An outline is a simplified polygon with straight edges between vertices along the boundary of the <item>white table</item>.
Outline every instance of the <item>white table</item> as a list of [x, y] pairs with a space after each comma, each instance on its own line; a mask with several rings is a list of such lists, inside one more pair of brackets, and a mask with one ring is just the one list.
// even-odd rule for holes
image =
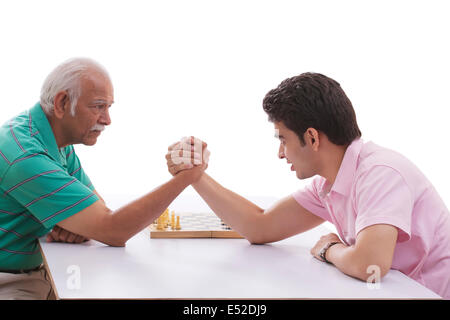
[[[41, 246], [58, 298], [63, 299], [85, 298], [90, 299], [238, 299], [402, 299], [440, 299], [438, 295], [398, 271], [392, 270], [383, 278], [378, 289], [370, 289], [367, 283], [347, 276], [333, 266], [319, 261], [311, 256], [310, 249], [323, 234], [331, 232], [326, 228], [320, 226], [307, 232], [285, 240], [265, 245], [252, 245], [245, 239], [150, 239], [148, 231], [144, 231], [131, 238], [123, 248], [110, 247], [92, 240], [83, 244], [46, 243], [44, 238], [41, 239]], [[181, 199], [170, 208], [178, 211], [186, 201]], [[255, 201], [260, 204], [265, 201]]]

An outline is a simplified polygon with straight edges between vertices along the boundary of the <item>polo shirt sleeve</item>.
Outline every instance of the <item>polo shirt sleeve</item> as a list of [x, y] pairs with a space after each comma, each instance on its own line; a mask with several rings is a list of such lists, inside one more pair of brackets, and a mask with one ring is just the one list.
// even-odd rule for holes
[[303, 207], [307, 210], [323, 219], [327, 221], [332, 222], [331, 218], [328, 211], [325, 206], [322, 202], [319, 193], [322, 188], [325, 181], [322, 177], [317, 177], [313, 179], [310, 185], [307, 186], [303, 189], [296, 192], [292, 194], [293, 198]]
[[357, 215], [355, 223], [355, 232], [356, 236], [363, 229], [376, 224], [388, 224], [397, 228], [399, 232], [397, 241], [401, 242], [409, 240], [411, 236], [411, 224], [413, 205], [413, 201], [412, 192], [399, 172], [392, 168], [387, 166], [375, 166], [363, 174], [357, 179], [355, 187], [355, 203]]
[[74, 147], [71, 145], [66, 148], [66, 156], [68, 171], [69, 174], [77, 179], [91, 190], [95, 190], [95, 188], [92, 183], [90, 179], [83, 169], [81, 165], [80, 161], [77, 155], [76, 154]]
[[51, 228], [59, 222], [79, 212], [97, 201], [98, 197], [84, 184], [75, 177], [69, 174], [66, 169], [45, 154], [40, 154], [22, 161], [16, 162], [9, 167], [2, 180], [0, 186], [3, 196], [11, 198], [21, 205], [40, 221], [47, 228]]

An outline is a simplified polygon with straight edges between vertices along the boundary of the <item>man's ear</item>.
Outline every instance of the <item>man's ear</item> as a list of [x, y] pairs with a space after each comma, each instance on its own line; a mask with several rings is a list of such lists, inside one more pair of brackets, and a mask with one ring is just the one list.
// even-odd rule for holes
[[305, 133], [304, 136], [306, 143], [310, 145], [314, 151], [318, 151], [318, 149], [320, 144], [319, 133], [316, 129], [312, 128], [308, 128]]
[[69, 110], [70, 100], [67, 91], [61, 91], [56, 94], [54, 100], [54, 114], [56, 118], [61, 119], [62, 119], [67, 110], [68, 112]]

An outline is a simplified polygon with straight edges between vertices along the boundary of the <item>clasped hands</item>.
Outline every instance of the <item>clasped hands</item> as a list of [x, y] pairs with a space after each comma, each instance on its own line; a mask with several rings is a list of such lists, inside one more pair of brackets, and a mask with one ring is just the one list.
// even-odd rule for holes
[[187, 175], [191, 183], [197, 182], [201, 177], [206, 168], [207, 170], [210, 153], [205, 142], [197, 138], [191, 136], [182, 138], [181, 140], [169, 146], [166, 156], [168, 171], [174, 176], [178, 174], [182, 174]]

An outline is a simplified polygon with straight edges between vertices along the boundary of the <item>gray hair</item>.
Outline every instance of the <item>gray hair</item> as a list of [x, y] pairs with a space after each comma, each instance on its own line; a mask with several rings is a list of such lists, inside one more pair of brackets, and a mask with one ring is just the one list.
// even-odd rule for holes
[[109, 75], [105, 68], [95, 61], [89, 58], [73, 58], [64, 62], [55, 68], [46, 78], [41, 89], [40, 98], [40, 103], [44, 111], [47, 115], [51, 114], [54, 108], [54, 99], [57, 93], [63, 91], [67, 91], [70, 100], [71, 106], [70, 112], [73, 117], [75, 114], [75, 109], [78, 99], [81, 94], [81, 78], [85, 75], [88, 70], [94, 69], [99, 71], [109, 78]]

